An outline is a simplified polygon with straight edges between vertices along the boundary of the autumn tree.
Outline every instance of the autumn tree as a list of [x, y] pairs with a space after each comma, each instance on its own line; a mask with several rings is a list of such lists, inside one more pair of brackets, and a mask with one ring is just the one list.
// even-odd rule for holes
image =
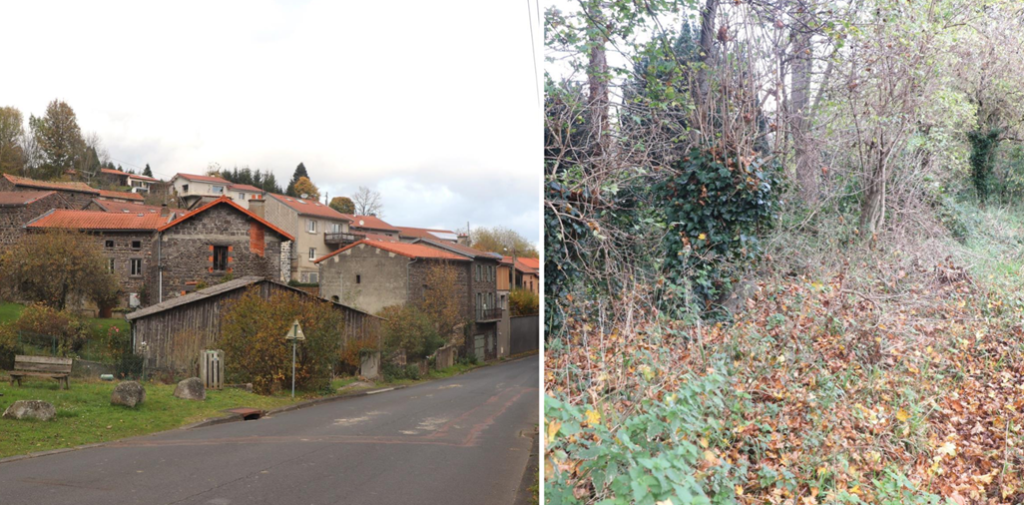
[[370, 215], [380, 217], [382, 216], [383, 203], [381, 194], [377, 191], [372, 190], [364, 186], [360, 186], [356, 194], [352, 196], [352, 200], [355, 206], [355, 214], [360, 215]]
[[448, 339], [458, 326], [466, 322], [462, 309], [460, 301], [463, 297], [459, 285], [459, 278], [460, 270], [450, 263], [438, 261], [433, 263], [427, 268], [423, 283], [425, 287], [423, 300], [420, 305], [421, 310], [431, 319], [439, 335], [443, 338]]
[[0, 174], [11, 173], [17, 174], [22, 172], [25, 162], [22, 144], [24, 136], [23, 119], [21, 112], [15, 107], [0, 107]]
[[329, 383], [332, 367], [339, 355], [344, 324], [343, 316], [329, 302], [301, 297], [293, 293], [277, 293], [264, 300], [259, 288], [251, 288], [243, 296], [229, 304], [221, 316], [221, 333], [218, 343], [224, 350], [227, 357], [227, 372], [233, 380], [253, 383], [254, 391], [260, 394], [270, 394], [275, 387], [291, 381], [292, 345], [283, 338], [295, 320], [299, 321], [306, 339], [297, 345], [296, 386], [306, 389], [320, 389]]
[[516, 257], [524, 257], [535, 258], [539, 257], [538, 251], [526, 238], [514, 230], [503, 226], [479, 227], [472, 230], [470, 235], [472, 247], [479, 250], [497, 253], [508, 256], [512, 256], [514, 250]]
[[297, 166], [289, 183], [285, 191], [286, 196], [298, 197], [301, 194], [296, 191], [295, 186], [302, 177], [310, 179], [306, 168], [301, 161]]
[[312, 200], [319, 200], [320, 196], [319, 189], [306, 177], [300, 177], [293, 186], [293, 189], [297, 197], [306, 198]]
[[74, 111], [66, 102], [54, 99], [48, 106], [45, 115], [41, 117], [30, 116], [29, 122], [32, 134], [38, 144], [43, 156], [43, 175], [47, 178], [58, 178], [69, 168], [73, 168], [77, 160], [82, 156], [85, 144]]
[[345, 214], [356, 214], [355, 205], [351, 198], [343, 196], [332, 198], [329, 204], [330, 207], [339, 212]]
[[58, 310], [63, 310], [70, 304], [76, 304], [85, 298], [102, 307], [109, 307], [116, 304], [119, 288], [116, 278], [107, 268], [107, 261], [97, 240], [93, 237], [76, 231], [51, 230], [41, 233], [31, 233], [24, 236], [13, 246], [6, 249], [0, 257], [0, 275], [5, 289], [18, 298], [41, 303]]

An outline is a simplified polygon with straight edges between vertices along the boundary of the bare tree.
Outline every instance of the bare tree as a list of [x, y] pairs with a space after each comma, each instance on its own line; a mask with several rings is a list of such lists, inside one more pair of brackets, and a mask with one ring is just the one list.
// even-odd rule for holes
[[364, 186], [360, 186], [356, 194], [352, 196], [352, 200], [355, 205], [355, 211], [357, 215], [364, 215], [383, 216], [382, 212], [383, 204], [381, 195], [379, 192]]

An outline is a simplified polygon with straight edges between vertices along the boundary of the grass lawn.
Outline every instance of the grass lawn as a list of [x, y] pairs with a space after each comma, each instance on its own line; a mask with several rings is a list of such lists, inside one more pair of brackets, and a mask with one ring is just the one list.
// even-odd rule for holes
[[60, 391], [55, 380], [36, 380], [26, 379], [21, 387], [11, 387], [7, 382], [0, 383], [0, 410], [5, 409], [17, 400], [42, 400], [52, 403], [57, 409], [56, 419], [48, 422], [0, 419], [0, 458], [27, 453], [108, 441], [171, 429], [221, 415], [221, 410], [239, 407], [271, 409], [292, 403], [291, 397], [268, 397], [251, 394], [239, 389], [207, 390], [207, 400], [202, 402], [177, 399], [173, 395], [175, 385], [146, 384], [147, 401], [135, 409], [110, 405], [110, 396], [116, 383], [71, 381], [71, 389]]
[[0, 305], [0, 324], [17, 320], [25, 306], [19, 304], [6, 302], [2, 302]]

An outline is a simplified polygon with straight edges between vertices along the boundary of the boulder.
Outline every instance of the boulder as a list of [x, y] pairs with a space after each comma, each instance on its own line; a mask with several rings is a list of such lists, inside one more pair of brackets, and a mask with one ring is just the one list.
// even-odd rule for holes
[[126, 381], [118, 384], [113, 391], [111, 398], [111, 404], [116, 405], [123, 405], [129, 407], [135, 407], [145, 401], [146, 395], [144, 387], [139, 383], [135, 381]]
[[50, 403], [40, 400], [19, 400], [6, 409], [1, 418], [10, 419], [18, 419], [33, 418], [44, 421], [52, 420], [55, 415], [55, 407]]
[[201, 379], [197, 377], [192, 377], [181, 381], [178, 383], [174, 392], [174, 396], [178, 398], [192, 400], [205, 400], [206, 396], [205, 387]]

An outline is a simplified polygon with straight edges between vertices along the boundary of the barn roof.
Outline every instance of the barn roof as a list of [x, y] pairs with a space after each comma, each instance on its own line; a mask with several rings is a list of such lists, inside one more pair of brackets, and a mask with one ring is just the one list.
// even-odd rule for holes
[[304, 291], [276, 281], [257, 276], [245, 276], [181, 296], [126, 314], [126, 319], [132, 321], [142, 318], [218, 296], [230, 292], [264, 282], [268, 282], [301, 295], [316, 298], [321, 301], [373, 317], [377, 317], [349, 306], [316, 297]]
[[24, 206], [56, 193], [53, 191], [16, 191], [14, 192], [0, 192], [0, 207], [17, 207]]
[[388, 252], [415, 259], [435, 259], [455, 261], [469, 261], [458, 255], [434, 248], [412, 243], [392, 242], [369, 240], [361, 240], [314, 260], [318, 264], [327, 259], [360, 245], [367, 245]]

